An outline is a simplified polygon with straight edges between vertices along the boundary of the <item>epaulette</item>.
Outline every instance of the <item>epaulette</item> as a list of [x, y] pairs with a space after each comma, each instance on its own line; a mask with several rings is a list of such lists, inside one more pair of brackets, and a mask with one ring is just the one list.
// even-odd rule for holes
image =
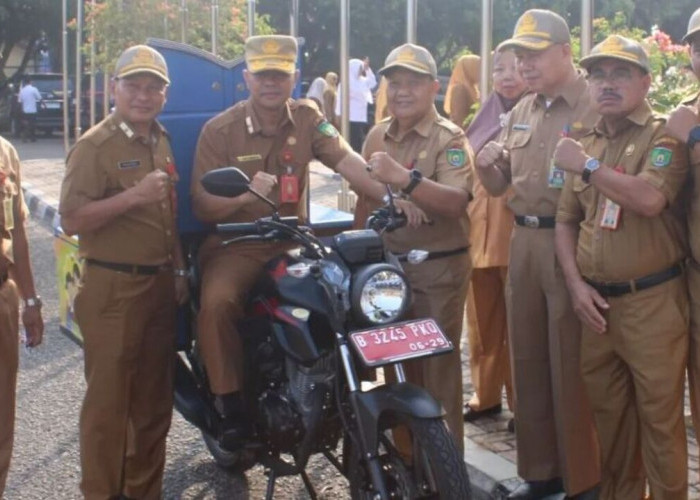
[[103, 144], [117, 133], [122, 133], [114, 122], [108, 118], [108, 119], [99, 124], [91, 129], [79, 138], [79, 141], [86, 141], [97, 147]]
[[320, 111], [318, 105], [314, 100], [306, 98], [302, 98], [295, 100], [290, 103], [290, 109], [294, 109], [306, 107], [310, 107], [315, 110]]
[[462, 128], [458, 126], [446, 118], [440, 116], [436, 123], [443, 128], [447, 129], [452, 135], [458, 135], [463, 132]]

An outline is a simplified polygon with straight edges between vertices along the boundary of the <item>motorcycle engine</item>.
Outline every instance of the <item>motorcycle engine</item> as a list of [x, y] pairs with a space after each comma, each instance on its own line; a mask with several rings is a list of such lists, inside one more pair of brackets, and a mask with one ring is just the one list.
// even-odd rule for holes
[[290, 399], [294, 401], [301, 415], [304, 425], [307, 429], [312, 423], [315, 412], [319, 411], [329, 396], [329, 393], [335, 373], [335, 357], [330, 353], [322, 357], [311, 366], [305, 366], [295, 362], [289, 358], [286, 359], [286, 369], [289, 386]]

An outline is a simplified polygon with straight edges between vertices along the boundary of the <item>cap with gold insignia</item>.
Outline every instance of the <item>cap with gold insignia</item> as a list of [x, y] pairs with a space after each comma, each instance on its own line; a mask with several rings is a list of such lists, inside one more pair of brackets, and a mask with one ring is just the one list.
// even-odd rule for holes
[[165, 59], [157, 50], [145, 45], [135, 45], [123, 51], [117, 61], [115, 68], [115, 78], [119, 79], [140, 73], [149, 73], [158, 77], [166, 83], [169, 84], [168, 68]]
[[693, 36], [700, 32], [700, 9], [696, 9], [691, 16], [688, 25], [687, 33], [685, 35], [682, 40], [685, 43], [691, 43]]
[[605, 40], [593, 47], [590, 54], [580, 60], [580, 65], [587, 69], [598, 61], [605, 59], [614, 59], [630, 63], [635, 65], [649, 74], [650, 68], [647, 54], [642, 45], [635, 41], [622, 36], [613, 34], [608, 36]]
[[407, 43], [393, 49], [386, 58], [384, 66], [378, 72], [383, 75], [388, 71], [395, 68], [403, 68], [414, 72], [431, 76], [433, 78], [437, 78], [437, 67], [434, 58], [426, 48], [409, 43]]
[[244, 50], [244, 54], [247, 68], [250, 73], [256, 73], [264, 71], [277, 71], [292, 74], [296, 72], [296, 66], [298, 47], [295, 37], [280, 35], [263, 35], [249, 37], [246, 41]]
[[523, 14], [517, 21], [512, 38], [503, 42], [498, 46], [502, 50], [508, 48], [519, 48], [538, 51], [546, 49], [552, 45], [570, 43], [570, 34], [568, 26], [566, 22], [561, 16], [550, 10], [536, 9], [530, 9]]

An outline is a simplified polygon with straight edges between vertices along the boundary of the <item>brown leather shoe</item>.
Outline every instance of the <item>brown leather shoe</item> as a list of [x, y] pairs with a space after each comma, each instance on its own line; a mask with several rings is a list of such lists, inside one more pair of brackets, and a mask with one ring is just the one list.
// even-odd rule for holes
[[463, 417], [465, 422], [471, 422], [487, 416], [493, 416], [501, 413], [502, 409], [502, 405], [501, 404], [488, 408], [480, 410], [476, 410], [467, 404], [464, 409]]

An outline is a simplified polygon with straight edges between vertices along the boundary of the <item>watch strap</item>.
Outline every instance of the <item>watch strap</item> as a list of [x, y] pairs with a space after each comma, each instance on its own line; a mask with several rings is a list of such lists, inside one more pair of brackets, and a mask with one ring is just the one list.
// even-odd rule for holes
[[405, 188], [401, 189], [402, 193], [406, 195], [410, 195], [411, 193], [420, 182], [422, 179], [422, 173], [418, 170], [414, 169], [410, 171], [410, 182]]

